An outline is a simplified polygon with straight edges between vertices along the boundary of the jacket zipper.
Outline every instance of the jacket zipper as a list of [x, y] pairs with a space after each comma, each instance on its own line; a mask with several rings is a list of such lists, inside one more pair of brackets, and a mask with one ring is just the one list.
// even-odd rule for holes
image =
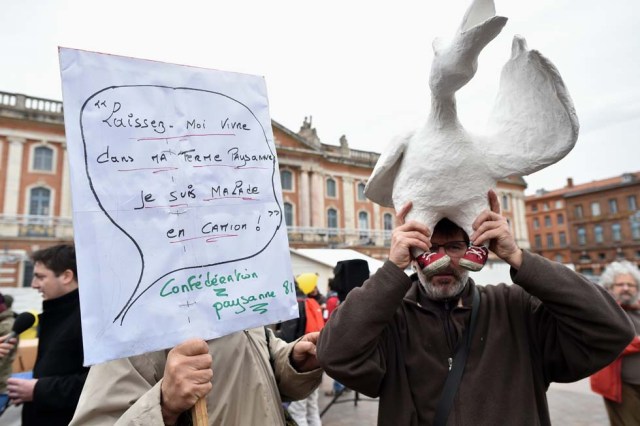
[[448, 300], [444, 304], [445, 311], [444, 326], [445, 335], [450, 352], [451, 356], [447, 358], [448, 368], [450, 372], [453, 364], [453, 353], [455, 345], [454, 338], [454, 334], [452, 330], [451, 317], [451, 308]]

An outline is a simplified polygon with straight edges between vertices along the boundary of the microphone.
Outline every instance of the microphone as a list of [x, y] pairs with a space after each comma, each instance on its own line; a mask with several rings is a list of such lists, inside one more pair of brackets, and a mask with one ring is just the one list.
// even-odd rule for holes
[[32, 327], [37, 321], [38, 317], [31, 312], [27, 311], [18, 315], [15, 320], [13, 325], [12, 330], [8, 337], [5, 339], [3, 343], [7, 341], [12, 338], [14, 338], [25, 331]]

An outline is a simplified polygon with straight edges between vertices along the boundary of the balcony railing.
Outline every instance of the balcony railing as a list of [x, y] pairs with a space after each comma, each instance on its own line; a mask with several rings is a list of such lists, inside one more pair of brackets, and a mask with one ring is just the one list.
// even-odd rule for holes
[[342, 248], [358, 246], [371, 246], [388, 247], [390, 244], [392, 231], [388, 231], [369, 229], [328, 228], [305, 227], [288, 227], [288, 235], [290, 243], [305, 243], [321, 245], [325, 245], [334, 248]]
[[73, 238], [73, 228], [71, 218], [54, 217], [35, 215], [0, 215], [0, 237], [7, 238], [17, 238], [21, 237], [36, 238], [45, 238], [68, 239]]
[[0, 92], [0, 116], [4, 116], [25, 119], [29, 119], [48, 122], [63, 123], [63, 103], [55, 100], [34, 97], [16, 93]]

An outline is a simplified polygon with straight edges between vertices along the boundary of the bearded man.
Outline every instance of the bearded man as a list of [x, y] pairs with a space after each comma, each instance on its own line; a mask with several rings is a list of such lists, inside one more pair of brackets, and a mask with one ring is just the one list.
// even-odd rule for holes
[[[570, 382], [586, 377], [614, 360], [634, 336], [633, 327], [622, 309], [605, 290], [562, 265], [518, 248], [505, 217], [501, 216], [496, 193], [488, 191], [490, 209], [482, 212], [473, 223], [474, 232], [470, 236], [450, 220], [439, 221], [432, 235], [424, 224], [403, 220], [412, 206], [409, 202], [398, 213], [399, 226], [394, 230], [388, 261], [359, 288], [353, 289], [320, 333], [317, 349], [318, 360], [328, 374], [349, 388], [372, 397], [380, 397], [378, 420], [379, 425], [500, 425], [550, 425], [546, 391], [551, 381]], [[496, 256], [509, 264], [513, 284], [477, 286], [459, 262], [469, 245], [486, 244]], [[411, 254], [412, 247], [425, 251], [445, 253], [452, 259], [447, 269], [425, 274]], [[410, 264], [416, 272], [411, 278], [403, 272]]]
[[[591, 377], [591, 386], [594, 391], [603, 396], [611, 426], [640, 425], [640, 336], [636, 335], [633, 341], [627, 346], [622, 354], [611, 364]], [[600, 284], [608, 290], [625, 311], [631, 320], [636, 330], [636, 334], [640, 334], [640, 303], [638, 303], [638, 287], [640, 283], [640, 272], [635, 264], [625, 260], [610, 263], [600, 277]]]

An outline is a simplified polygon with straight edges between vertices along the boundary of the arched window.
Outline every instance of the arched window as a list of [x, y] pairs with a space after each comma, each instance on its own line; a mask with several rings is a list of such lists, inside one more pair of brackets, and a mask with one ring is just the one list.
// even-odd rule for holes
[[338, 213], [336, 209], [332, 208], [331, 208], [327, 210], [327, 228], [332, 229], [337, 229], [338, 227]]
[[385, 231], [391, 231], [393, 228], [393, 216], [389, 213], [385, 213], [383, 217], [383, 226]]
[[50, 213], [50, 206], [51, 192], [49, 189], [42, 187], [38, 187], [30, 189], [29, 202], [29, 215], [39, 215], [48, 216]]
[[502, 194], [502, 210], [508, 211], [509, 209], [509, 198], [507, 194]]
[[357, 199], [360, 201], [366, 201], [365, 192], [365, 184], [361, 182], [362, 183], [358, 183], [357, 188]]
[[369, 236], [368, 232], [369, 228], [369, 220], [368, 213], [364, 211], [360, 211], [358, 215], [358, 227], [360, 231], [360, 237], [361, 239], [370, 237]]
[[326, 195], [327, 197], [336, 198], [336, 182], [333, 178], [328, 178], [326, 181]]
[[284, 205], [284, 210], [285, 222], [288, 227], [293, 226], [293, 206], [291, 203], [285, 202]]
[[33, 162], [32, 166], [33, 170], [48, 171], [53, 171], [53, 151], [51, 148], [44, 146], [39, 146], [34, 149]]
[[280, 170], [281, 185], [283, 190], [287, 190], [289, 191], [293, 190], [293, 179], [292, 172], [288, 170], [282, 170], [281, 172]]

